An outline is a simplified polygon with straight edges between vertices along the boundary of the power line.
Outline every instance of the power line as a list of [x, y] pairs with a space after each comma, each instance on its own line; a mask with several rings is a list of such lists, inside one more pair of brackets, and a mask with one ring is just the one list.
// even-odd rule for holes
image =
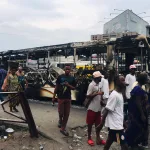
[[112, 14], [120, 14], [118, 13], [110, 13], [110, 17]]
[[106, 19], [114, 19], [112, 18], [103, 18]]
[[146, 14], [146, 12], [142, 12], [138, 14], [136, 15], [145, 14]]
[[145, 18], [150, 17], [150, 16], [145, 16], [143, 17], [141, 18]]
[[113, 10], [116, 11], [123, 11], [125, 10], [115, 9]]

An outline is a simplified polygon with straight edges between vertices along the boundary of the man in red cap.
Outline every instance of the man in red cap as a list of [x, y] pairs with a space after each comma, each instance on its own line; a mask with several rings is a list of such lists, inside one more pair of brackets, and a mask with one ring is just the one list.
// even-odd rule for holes
[[[93, 73], [93, 80], [89, 85], [87, 92], [87, 98], [91, 99], [91, 101], [88, 107], [87, 116], [86, 120], [88, 127], [88, 144], [92, 146], [94, 146], [94, 142], [91, 137], [92, 127], [94, 123], [96, 128], [98, 126], [99, 126], [101, 122], [101, 97], [103, 94], [103, 92], [101, 92], [99, 84], [101, 82], [101, 78], [104, 76], [98, 71], [97, 71]], [[98, 127], [96, 130], [96, 141], [97, 145], [105, 145], [106, 142], [103, 140], [101, 140], [100, 135], [100, 131]]]
[[125, 94], [126, 98], [126, 102], [124, 106], [125, 119], [126, 121], [126, 117], [128, 113], [128, 101], [129, 101], [131, 97], [130, 93], [132, 89], [133, 85], [136, 81], [135, 70], [136, 72], [136, 66], [135, 65], [131, 65], [129, 66], [130, 72], [130, 73], [126, 75], [125, 81], [126, 83], [126, 90]]

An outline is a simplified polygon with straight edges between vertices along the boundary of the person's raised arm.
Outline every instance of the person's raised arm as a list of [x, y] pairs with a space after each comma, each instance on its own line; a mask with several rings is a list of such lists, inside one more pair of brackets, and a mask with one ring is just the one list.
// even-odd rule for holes
[[66, 82], [63, 84], [71, 89], [71, 90], [75, 90], [75, 86], [70, 85], [68, 82]]
[[75, 90], [76, 88], [76, 81], [74, 77], [73, 76], [73, 80], [71, 84], [70, 84], [67, 82], [63, 83], [72, 90]]
[[93, 98], [98, 95], [103, 95], [104, 93], [105, 92], [101, 92], [95, 91], [96, 92], [92, 92], [89, 94], [85, 96], [88, 98]]

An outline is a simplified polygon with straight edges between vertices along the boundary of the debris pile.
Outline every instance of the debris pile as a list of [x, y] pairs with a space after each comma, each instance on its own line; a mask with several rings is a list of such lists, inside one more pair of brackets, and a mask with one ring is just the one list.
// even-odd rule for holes
[[0, 139], [2, 140], [6, 140], [6, 139], [11, 137], [12, 135], [13, 137], [14, 129], [10, 128], [7, 128], [7, 130], [5, 125], [1, 125], [0, 128]]

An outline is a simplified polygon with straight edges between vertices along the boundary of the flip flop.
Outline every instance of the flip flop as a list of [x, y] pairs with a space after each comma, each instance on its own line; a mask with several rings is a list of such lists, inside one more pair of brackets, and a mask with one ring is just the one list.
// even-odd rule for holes
[[94, 146], [94, 141], [91, 139], [86, 142], [91, 146]]
[[60, 130], [61, 133], [66, 136], [69, 136], [69, 133], [65, 130]]
[[106, 145], [106, 141], [105, 140], [102, 140], [95, 143], [98, 145]]

